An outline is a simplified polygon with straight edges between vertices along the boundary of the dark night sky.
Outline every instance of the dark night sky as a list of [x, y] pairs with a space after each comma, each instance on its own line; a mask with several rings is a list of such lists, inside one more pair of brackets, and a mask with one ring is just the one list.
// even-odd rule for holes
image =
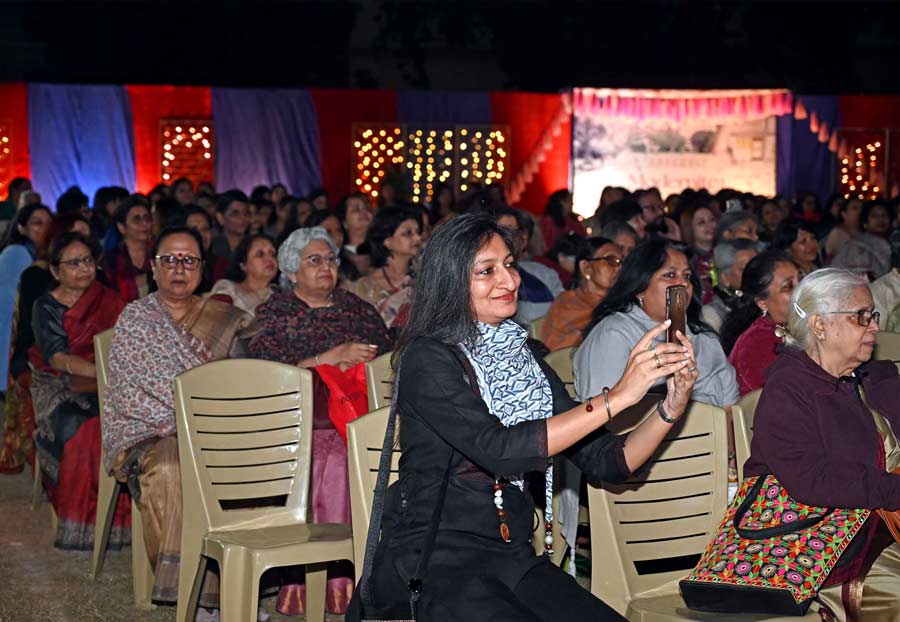
[[900, 2], [790, 2], [635, 0], [630, 2], [509, 0], [377, 1], [220, 0], [217, 4], [139, 0], [112, 2], [7, 0], [0, 4], [0, 80], [100, 83], [160, 83], [264, 86], [454, 89], [555, 91], [568, 86], [669, 87], [697, 88], [784, 87], [807, 93], [900, 93]]

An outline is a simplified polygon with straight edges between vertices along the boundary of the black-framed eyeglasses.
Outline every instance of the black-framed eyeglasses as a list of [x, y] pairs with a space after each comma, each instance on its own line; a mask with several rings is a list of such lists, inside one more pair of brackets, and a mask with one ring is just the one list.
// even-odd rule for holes
[[202, 259], [198, 257], [187, 255], [183, 257], [178, 257], [174, 255], [158, 255], [154, 257], [162, 266], [169, 270], [175, 270], [180, 263], [186, 271], [193, 271], [198, 269], [202, 263]]
[[880, 312], [866, 309], [862, 309], [857, 311], [836, 311], [826, 312], [825, 315], [834, 314], [856, 315], [859, 326], [864, 327], [869, 327], [873, 320], [878, 325], [880, 321]]
[[94, 257], [89, 255], [80, 258], [76, 258], [68, 260], [60, 261], [60, 265], [64, 265], [72, 268], [73, 269], [78, 269], [82, 264], [87, 267], [91, 267], [95, 265], [95, 261]]
[[605, 256], [597, 257], [586, 260], [590, 262], [599, 261], [603, 261], [613, 266], [619, 266], [623, 263], [623, 259], [619, 257], [612, 255], [607, 255]]

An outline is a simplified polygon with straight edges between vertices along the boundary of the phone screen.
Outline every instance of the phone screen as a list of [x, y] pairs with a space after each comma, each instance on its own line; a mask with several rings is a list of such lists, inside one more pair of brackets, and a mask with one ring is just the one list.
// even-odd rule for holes
[[687, 289], [681, 285], [667, 287], [666, 296], [667, 319], [672, 320], [667, 332], [667, 341], [671, 343], [680, 343], [676, 337], [676, 331], [686, 334]]

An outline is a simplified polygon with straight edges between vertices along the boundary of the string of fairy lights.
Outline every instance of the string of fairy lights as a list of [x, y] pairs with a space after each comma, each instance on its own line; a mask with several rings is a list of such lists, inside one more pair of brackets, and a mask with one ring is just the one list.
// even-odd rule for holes
[[846, 200], [854, 196], [860, 199], [874, 199], [878, 197], [881, 190], [878, 184], [880, 172], [878, 164], [882, 145], [880, 141], [866, 143], [865, 147], [856, 147], [853, 151], [842, 156], [841, 161], [841, 188]]
[[11, 128], [9, 124], [4, 122], [0, 122], [0, 190], [5, 191], [6, 187], [12, 176], [11, 165], [13, 159], [12, 155]]
[[165, 182], [172, 181], [181, 177], [185, 177], [197, 183], [214, 179], [214, 125], [210, 119], [191, 119], [169, 120], [164, 119], [160, 123], [160, 177]]
[[448, 184], [459, 192], [465, 192], [475, 183], [486, 186], [505, 184], [509, 163], [509, 128], [497, 126], [455, 126], [451, 128], [417, 127], [392, 125], [356, 124], [353, 134], [353, 170], [357, 189], [373, 198], [377, 198], [386, 179], [403, 186], [402, 190], [408, 191], [413, 203], [430, 201], [439, 184]]

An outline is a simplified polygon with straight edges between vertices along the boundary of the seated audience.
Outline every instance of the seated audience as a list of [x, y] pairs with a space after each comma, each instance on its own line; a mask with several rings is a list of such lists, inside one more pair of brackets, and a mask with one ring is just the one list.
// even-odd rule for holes
[[214, 238], [211, 245], [209, 261], [213, 264], [212, 273], [212, 278], [214, 282], [224, 277], [232, 262], [234, 252], [247, 234], [250, 226], [250, 212], [249, 201], [245, 194], [238, 190], [229, 190], [218, 197], [216, 202], [217, 220], [222, 229], [221, 233]]
[[575, 257], [574, 288], [563, 292], [552, 303], [546, 316], [541, 341], [552, 351], [581, 344], [583, 331], [589, 322], [594, 309], [604, 298], [615, 281], [624, 257], [622, 250], [618, 245], [604, 238], [591, 238], [582, 242]]
[[249, 204], [250, 224], [248, 233], [252, 234], [263, 233], [270, 229], [276, 222], [276, 206], [272, 201], [265, 198], [256, 198]]
[[258, 233], [247, 236], [234, 252], [233, 263], [226, 277], [216, 282], [212, 289], [211, 293], [251, 315], [255, 314], [256, 307], [270, 298], [273, 291], [272, 284], [278, 272], [277, 253], [272, 239], [264, 234]]
[[681, 241], [682, 238], [680, 228], [677, 223], [666, 215], [665, 207], [660, 192], [657, 188], [653, 187], [635, 192], [635, 199], [643, 210], [643, 215], [648, 235], [655, 237], [662, 237], [674, 241]]
[[530, 238], [528, 223], [525, 215], [519, 210], [504, 206], [486, 208], [499, 225], [510, 232], [516, 245], [516, 258], [518, 270], [522, 282], [518, 292], [518, 304], [514, 320], [527, 329], [531, 322], [546, 315], [553, 300], [565, 290], [556, 271], [535, 261], [529, 261], [527, 251]]
[[106, 280], [126, 303], [146, 296], [149, 292], [149, 276], [151, 268], [151, 229], [153, 220], [150, 211], [150, 206], [146, 199], [140, 195], [132, 195], [120, 205], [115, 216], [116, 226], [121, 238], [120, 244], [104, 255], [103, 270]]
[[871, 284], [870, 288], [876, 308], [885, 317], [889, 317], [892, 311], [900, 302], [900, 229], [892, 234], [890, 241], [892, 252], [891, 256], [892, 268], [889, 272]]
[[53, 218], [49, 208], [40, 204], [34, 204], [19, 210], [6, 232], [0, 253], [0, 352], [4, 353], [0, 358], [0, 392], [5, 392], [7, 387], [8, 355], [12, 333], [11, 329], [17, 291], [21, 274], [36, 260], [42, 257], [47, 247], [47, 234]]
[[713, 301], [702, 308], [702, 320], [719, 333], [725, 318], [740, 299], [740, 289], [742, 274], [748, 262], [757, 255], [757, 244], [751, 240], [743, 239], [735, 239], [721, 242], [714, 247], [714, 259], [717, 271], [717, 282], [714, 288]]
[[758, 242], [759, 238], [758, 233], [758, 225], [756, 217], [753, 212], [740, 209], [726, 211], [719, 219], [715, 227], [714, 240], [714, 245], [722, 241], [729, 241], [737, 239], [745, 239], [754, 242]]
[[[330, 364], [344, 370], [391, 350], [392, 341], [383, 321], [372, 305], [338, 286], [338, 247], [322, 227], [296, 229], [278, 250], [282, 289], [258, 307], [256, 317], [261, 331], [250, 344], [251, 356], [307, 368]], [[329, 418], [327, 404], [327, 390], [314, 373], [315, 382], [312, 481], [312, 522], [350, 523], [350, 518], [346, 445]], [[333, 613], [344, 613], [354, 584], [343, 563], [331, 567], [326, 599], [326, 609]], [[298, 585], [284, 589], [277, 608], [284, 614], [295, 615], [303, 611], [304, 590]]]
[[860, 215], [861, 232], [846, 242], [834, 258], [832, 266], [842, 268], [865, 275], [871, 280], [877, 279], [889, 272], [891, 268], [891, 249], [887, 239], [890, 233], [891, 222], [893, 218], [890, 205], [880, 200], [865, 202]]
[[710, 304], [713, 299], [713, 285], [712, 281], [713, 261], [713, 251], [715, 232], [718, 220], [718, 213], [706, 202], [701, 201], [690, 206], [682, 211], [680, 218], [683, 238], [688, 247], [690, 264], [699, 281], [701, 288], [699, 293], [702, 304]]
[[337, 216], [341, 223], [346, 234], [342, 250], [343, 258], [350, 260], [361, 275], [367, 274], [371, 268], [371, 262], [368, 253], [362, 252], [366, 238], [374, 216], [373, 212], [365, 195], [357, 192], [344, 198], [337, 206]]
[[274, 240], [278, 238], [286, 229], [298, 227], [297, 211], [298, 199], [290, 195], [286, 195], [277, 202], [273, 201], [275, 208], [275, 215], [274, 222], [263, 231]]
[[129, 194], [125, 188], [110, 186], [100, 188], [95, 192], [90, 220], [91, 227], [98, 240], [103, 240], [110, 230], [115, 230], [115, 214], [119, 206], [128, 198]]
[[[383, 207], [376, 214], [368, 231], [367, 242], [371, 256], [372, 272], [345, 286], [349, 290], [376, 308], [388, 327], [401, 325], [405, 320], [404, 308], [409, 307], [398, 300], [409, 301], [413, 279], [411, 272], [412, 261], [422, 243], [422, 224], [418, 214], [403, 207]], [[404, 291], [399, 298], [393, 296]]]
[[722, 326], [720, 342], [736, 371], [741, 396], [762, 387], [766, 370], [776, 358], [778, 348], [782, 342], [783, 328], [787, 320], [791, 296], [801, 277], [799, 270], [788, 255], [782, 251], [766, 251], [748, 262], [741, 281], [741, 296]]
[[608, 239], [612, 241], [622, 249], [623, 256], [627, 256], [637, 245], [639, 241], [638, 235], [632, 227], [626, 223], [618, 222], [612, 222], [603, 227], [599, 236]]
[[646, 233], [646, 223], [644, 219], [643, 210], [639, 204], [633, 200], [629, 199], [623, 199], [611, 204], [600, 213], [599, 218], [599, 222], [601, 229], [614, 222], [626, 223], [634, 230], [639, 240], [644, 240]]
[[[173, 381], [179, 374], [210, 361], [242, 355], [252, 318], [240, 309], [211, 297], [200, 298], [194, 294], [202, 277], [203, 250], [200, 236], [192, 229], [182, 227], [162, 231], [152, 247], [152, 269], [157, 291], [127, 305], [116, 324], [109, 354], [108, 382], [105, 389], [103, 439], [106, 469], [128, 486], [141, 511], [145, 547], [154, 571], [153, 601], [171, 604], [177, 602], [181, 542], [182, 500], [175, 416]], [[200, 599], [201, 607], [218, 607], [218, 582], [207, 573]]]
[[20, 208], [20, 202], [25, 195], [32, 192], [32, 186], [29, 179], [21, 177], [11, 179], [7, 187], [7, 199], [0, 202], [0, 236], [4, 235], [11, 223], [15, 218]]
[[759, 219], [760, 225], [759, 236], [760, 240], [767, 244], [771, 243], [778, 227], [784, 219], [785, 215], [778, 203], [775, 199], [765, 199], [759, 209]]
[[[184, 225], [196, 231], [200, 235], [203, 245], [205, 256], [209, 257], [211, 247], [214, 234], [214, 221], [204, 209], [197, 205], [189, 205], [184, 208]], [[212, 280], [213, 266], [212, 262], [205, 262], [203, 268], [203, 277], [196, 293], [200, 294], [210, 291], [213, 284]]]
[[[10, 350], [8, 381], [4, 407], [5, 415], [2, 450], [0, 450], [0, 473], [20, 473], [26, 463], [34, 464], [34, 441], [35, 418], [31, 393], [32, 375], [28, 360], [28, 352], [35, 342], [32, 322], [34, 301], [45, 293], [53, 280], [46, 258], [41, 257], [22, 272], [19, 282], [11, 330], [12, 346]], [[60, 234], [76, 231], [90, 240], [92, 231], [87, 220], [79, 213], [71, 213], [54, 219], [47, 239], [54, 239]]]
[[[576, 351], [574, 365], [577, 394], [585, 398], [601, 393], [603, 388], [614, 385], [625, 369], [632, 349], [646, 332], [666, 320], [666, 287], [683, 284], [687, 289], [690, 302], [687, 312], [687, 334], [693, 341], [699, 375], [690, 399], [723, 407], [735, 403], [740, 396], [734, 368], [728, 362], [715, 333], [701, 321], [697, 278], [691, 269], [686, 255], [669, 241], [653, 240], [641, 244], [625, 258], [618, 276], [606, 297], [594, 311], [583, 342]], [[666, 339], [663, 333], [653, 341], [657, 345]], [[662, 382], [656, 388], [663, 389]]]
[[553, 247], [559, 238], [572, 233], [582, 237], [586, 237], [586, 231], [573, 211], [573, 200], [572, 193], [566, 188], [553, 193], [548, 197], [543, 216], [540, 220], [540, 229], [545, 248], [549, 249]]
[[852, 198], [841, 202], [836, 219], [837, 225], [831, 229], [823, 243], [824, 254], [826, 263], [831, 263], [836, 255], [840, 252], [845, 243], [861, 233], [860, 220], [863, 203], [859, 198]]
[[351, 254], [343, 247], [346, 234], [340, 219], [337, 215], [327, 210], [317, 210], [312, 213], [303, 224], [304, 228], [319, 227], [325, 229], [339, 250], [339, 256], [341, 260], [339, 267], [339, 282], [342, 287], [346, 287], [360, 278], [361, 274], [351, 258]]
[[[755, 412], [751, 454], [744, 468], [746, 476], [774, 475], [792, 498], [805, 504], [835, 508], [862, 508], [893, 511], [900, 509], [900, 475], [886, 468], [884, 442], [875, 421], [883, 417], [892, 429], [900, 431], [900, 380], [896, 366], [890, 361], [870, 361], [879, 325], [865, 278], [842, 270], [830, 268], [808, 274], [794, 292], [787, 320], [787, 346], [768, 370], [765, 386]], [[900, 610], [900, 594], [896, 588], [900, 577], [900, 544], [874, 535], [871, 530], [883, 528], [882, 522], [873, 515], [842, 556], [837, 568], [870, 567], [857, 589], [859, 620], [894, 620]], [[828, 616], [843, 615], [847, 596], [846, 582], [821, 589], [816, 600], [829, 609]], [[866, 400], [860, 399], [860, 388]]]
[[780, 225], [771, 246], [772, 250], [780, 250], [788, 253], [803, 275], [809, 274], [819, 267], [818, 253], [819, 247], [815, 235], [815, 229], [813, 225], [805, 221], [799, 220], [786, 220]]
[[178, 202], [182, 206], [186, 207], [192, 204], [195, 196], [193, 183], [189, 178], [181, 177], [172, 182], [171, 187], [171, 192], [172, 198]]
[[558, 238], [555, 244], [543, 255], [533, 257], [533, 261], [553, 269], [557, 274], [563, 286], [566, 290], [571, 288], [576, 267], [576, 257], [585, 244], [585, 238], [571, 232]]
[[[32, 372], [31, 390], [36, 424], [35, 445], [39, 458], [43, 483], [58, 519], [54, 546], [64, 549], [88, 550], [93, 548], [100, 456], [100, 427], [93, 339], [96, 334], [112, 328], [125, 305], [118, 295], [96, 281], [96, 262], [100, 252], [99, 244], [75, 231], [58, 236], [51, 245], [49, 255], [50, 272], [55, 280], [50, 289], [36, 300], [33, 307], [32, 325], [35, 343], [29, 350], [28, 358]], [[115, 549], [130, 541], [130, 506], [125, 502], [116, 512], [109, 541]]]

